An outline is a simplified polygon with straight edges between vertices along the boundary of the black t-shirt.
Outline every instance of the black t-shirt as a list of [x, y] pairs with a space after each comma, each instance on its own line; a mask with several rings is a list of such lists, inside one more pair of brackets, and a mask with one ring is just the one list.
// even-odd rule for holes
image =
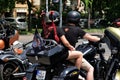
[[65, 36], [70, 43], [71, 45], [75, 47], [75, 45], [77, 42], [79, 37], [82, 38], [83, 38], [83, 36], [87, 33], [80, 28], [81, 27], [66, 25], [68, 26], [63, 27], [64, 33], [65, 31]]
[[[56, 29], [57, 33], [57, 35], [59, 38], [63, 35], [65, 35], [65, 33], [62, 28], [57, 27]], [[48, 37], [47, 38], [47, 39], [51, 39], [55, 40], [54, 34], [55, 36], [54, 32], [54, 28], [50, 33]], [[44, 29], [41, 34], [42, 36], [43, 38], [44, 36]]]
[[[58, 43], [64, 46], [63, 52], [64, 54], [59, 57], [58, 59], [59, 59], [63, 60], [67, 58], [69, 54], [68, 53], [68, 48], [63, 45], [63, 43], [61, 41]], [[65, 33], [62, 28], [57, 27], [56, 29], [57, 33], [57, 36], [60, 38], [61, 36], [65, 35]], [[54, 28], [50, 33], [47, 39], [51, 39], [55, 40], [54, 34], [55, 36], [54, 32]], [[43, 30], [41, 34], [42, 36], [43, 38], [44, 36], [44, 32]], [[59, 39], [59, 40], [60, 40], [60, 39]]]
[[[79, 37], [83, 38], [83, 36], [87, 33], [80, 28], [81, 27], [66, 25], [68, 26], [65, 26], [62, 28], [57, 27], [56, 30], [57, 30], [57, 34], [59, 38], [63, 35], [65, 35], [65, 36], [71, 45], [75, 47], [75, 45], [77, 42]], [[52, 39], [55, 40], [54, 34], [55, 36], [54, 31], [53, 29], [50, 33], [50, 36], [49, 34], [48, 39]], [[43, 38], [44, 36], [44, 32], [43, 30], [41, 34], [42, 36]], [[60, 44], [62, 44], [64, 46], [62, 42], [60, 40]], [[65, 31], [65, 29], [68, 29], [68, 31]], [[67, 49], [67, 48], [66, 47], [66, 49]]]

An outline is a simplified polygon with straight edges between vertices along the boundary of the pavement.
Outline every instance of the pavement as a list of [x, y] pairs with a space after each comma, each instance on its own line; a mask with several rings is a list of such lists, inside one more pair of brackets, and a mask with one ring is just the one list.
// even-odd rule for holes
[[26, 43], [33, 40], [33, 36], [35, 35], [32, 34], [28, 34], [30, 35], [20, 35], [19, 37], [19, 41], [25, 43]]

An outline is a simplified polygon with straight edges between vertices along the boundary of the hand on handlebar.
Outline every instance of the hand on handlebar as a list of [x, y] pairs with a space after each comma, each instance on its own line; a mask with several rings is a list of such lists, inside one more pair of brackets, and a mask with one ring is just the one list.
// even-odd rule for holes
[[106, 42], [104, 37], [100, 39], [101, 40], [97, 42], [104, 43]]
[[89, 44], [94, 46], [95, 47], [99, 47], [100, 42], [99, 41], [97, 42], [89, 41]]
[[96, 42], [90, 41], [89, 40], [89, 44], [90, 44], [96, 47], [99, 47], [100, 42], [101, 43], [105, 43], [106, 41], [104, 37], [102, 38], [100, 38], [100, 40]]

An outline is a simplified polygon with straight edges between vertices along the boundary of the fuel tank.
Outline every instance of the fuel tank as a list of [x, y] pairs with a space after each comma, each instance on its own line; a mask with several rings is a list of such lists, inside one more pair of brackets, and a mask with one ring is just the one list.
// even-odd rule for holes
[[81, 53], [83, 53], [83, 57], [88, 60], [93, 60], [97, 52], [96, 51], [96, 47], [92, 46], [94, 45], [84, 44], [82, 44], [78, 46], [77, 45], [76, 50], [83, 52]]
[[106, 37], [107, 37], [110, 43], [110, 46], [117, 47], [119, 50], [120, 48], [120, 28], [111, 27], [107, 27], [109, 28], [106, 28], [105, 32], [104, 32]]

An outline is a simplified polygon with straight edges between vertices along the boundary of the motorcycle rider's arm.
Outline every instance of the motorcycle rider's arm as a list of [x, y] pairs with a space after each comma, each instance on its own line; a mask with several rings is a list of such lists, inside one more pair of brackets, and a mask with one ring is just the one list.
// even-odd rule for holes
[[83, 37], [83, 38], [88, 40], [91, 41], [96, 42], [100, 41], [100, 38], [96, 36], [91, 35], [88, 33], [86, 33]]
[[64, 46], [68, 47], [69, 50], [75, 50], [75, 49], [68, 41], [64, 35], [63, 34], [60, 38], [62, 42], [64, 45]]

